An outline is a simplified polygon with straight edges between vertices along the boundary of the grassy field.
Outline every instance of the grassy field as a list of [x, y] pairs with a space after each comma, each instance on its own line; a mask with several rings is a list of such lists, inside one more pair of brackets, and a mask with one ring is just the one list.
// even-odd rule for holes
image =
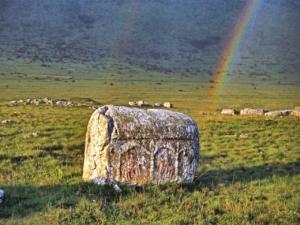
[[[300, 119], [295, 117], [269, 119], [262, 117], [226, 117], [215, 113], [209, 114], [201, 113], [204, 104], [212, 104], [215, 111], [223, 107], [262, 107], [271, 109], [290, 108], [300, 104], [300, 92], [297, 78], [284, 79], [275, 77], [266, 80], [260, 77], [238, 79], [233, 83], [227, 83], [218, 101], [208, 103], [206, 94], [211, 86], [210, 77], [196, 75], [184, 76], [177, 74], [162, 74], [157, 72], [145, 71], [136, 67], [108, 62], [97, 66], [76, 64], [57, 64], [45, 68], [38, 65], [19, 62], [0, 61], [0, 120], [11, 119], [15, 122], [11, 125], [0, 124], [0, 188], [4, 189], [7, 195], [4, 205], [0, 208], [0, 224], [214, 224], [300, 224]], [[92, 98], [103, 104], [115, 104], [126, 105], [129, 100], [144, 100], [156, 102], [170, 101], [175, 104], [174, 110], [187, 113], [195, 119], [201, 131], [201, 159], [194, 183], [182, 185], [178, 184], [169, 184], [160, 186], [148, 185], [140, 187], [122, 187], [123, 193], [117, 193], [107, 187], [99, 187], [82, 181], [82, 173], [85, 131], [92, 109], [78, 107], [70, 108], [43, 106], [24, 106], [10, 107], [6, 104], [11, 100], [46, 96], [54, 98], [63, 98], [77, 100], [84, 98]]]
[[[300, 225], [300, 119], [293, 116], [279, 118], [228, 116], [221, 116], [219, 112], [223, 108], [240, 109], [246, 107], [273, 109], [291, 109], [300, 104], [299, 0], [285, 0], [253, 1], [257, 8], [245, 26], [232, 55], [232, 61], [221, 85], [214, 77], [215, 70], [232, 36], [234, 26], [244, 20], [240, 15], [247, 1], [200, 0], [182, 1], [177, 0], [129, 1], [112, 0], [104, 1], [0, 0], [0, 186], [6, 192], [6, 199], [0, 207], [0, 224], [163, 224], [201, 224], [205, 225], [284, 224]], [[171, 102], [176, 106], [173, 110], [187, 113], [198, 123], [201, 135], [201, 156], [194, 183], [188, 184], [147, 185], [139, 187], [121, 186], [122, 192], [116, 192], [111, 188], [98, 186], [83, 182], [82, 173], [86, 127], [93, 110], [86, 107], [28, 106], [9, 107], [7, 103], [12, 100], [46, 97], [79, 101], [93, 99], [102, 104], [127, 105], [128, 101]], [[219, 96], [211, 98], [206, 94], [216, 87], [221, 87]], [[9, 118], [14, 122], [8, 125], [1, 122]]]
[[102, 62], [97, 64], [82, 64], [78, 63], [52, 64], [48, 67], [43, 67], [36, 63], [26, 63], [21, 60], [9, 61], [0, 57], [0, 102], [31, 97], [42, 98], [46, 96], [57, 98], [76, 98], [81, 97], [92, 98], [103, 104], [116, 104], [125, 105], [130, 101], [142, 100], [157, 102], [166, 101], [170, 101], [174, 103], [179, 111], [183, 111], [197, 117], [200, 110], [205, 110], [205, 106], [209, 105], [211, 110], [216, 110], [226, 107], [234, 107], [238, 108], [247, 107], [261, 107], [269, 109], [290, 108], [300, 105], [300, 93], [299, 88], [300, 80], [300, 76], [275, 76], [269, 77], [257, 75], [246, 75], [230, 78], [222, 84], [223, 90], [220, 97], [208, 101], [207, 94], [209, 89], [214, 87], [215, 84], [211, 81], [212, 77], [204, 74], [190, 74], [172, 73], [168, 74], [152, 71], [148, 71], [132, 65], [124, 64], [120, 64], [109, 61]]
[[[218, 115], [201, 116], [196, 110], [186, 108], [195, 119], [201, 131], [201, 159], [194, 183], [185, 185], [173, 184], [158, 186], [149, 185], [141, 187], [122, 187], [123, 193], [117, 193], [108, 188], [86, 183], [81, 180], [84, 146], [84, 138], [87, 122], [92, 111], [86, 108], [69, 108], [38, 106], [27, 106], [9, 107], [2, 103], [0, 107], [0, 121], [11, 117], [16, 123], [12, 125], [1, 125], [0, 134], [0, 187], [8, 193], [4, 205], [0, 209], [0, 224], [194, 224], [300, 224], [300, 218], [300, 120], [294, 117], [271, 119], [260, 117], [226, 117]], [[31, 134], [37, 132], [37, 137]], [[22, 114], [16, 115], [16, 111]]]

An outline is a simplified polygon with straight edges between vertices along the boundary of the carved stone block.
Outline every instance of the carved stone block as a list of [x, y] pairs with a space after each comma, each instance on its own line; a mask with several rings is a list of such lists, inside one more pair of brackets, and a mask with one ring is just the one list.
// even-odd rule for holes
[[168, 182], [189, 182], [193, 180], [199, 156], [199, 137], [197, 125], [191, 118], [184, 114], [166, 110], [158, 109], [148, 109], [148, 110], [118, 106], [105, 106], [96, 110], [91, 117], [87, 128], [83, 174], [83, 178], [88, 181], [100, 177], [122, 183], [135, 184], [139, 185], [147, 183], [154, 183], [158, 184]]

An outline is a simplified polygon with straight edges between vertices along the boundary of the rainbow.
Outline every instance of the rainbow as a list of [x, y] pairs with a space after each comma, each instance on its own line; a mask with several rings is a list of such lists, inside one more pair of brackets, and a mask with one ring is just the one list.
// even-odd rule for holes
[[223, 87], [225, 83], [226, 74], [230, 72], [231, 67], [237, 57], [240, 47], [242, 41], [246, 33], [251, 22], [255, 17], [258, 10], [259, 0], [248, 0], [245, 7], [244, 7], [236, 25], [235, 26], [229, 37], [229, 41], [228, 41], [223, 53], [218, 63], [213, 76], [213, 84], [208, 93], [207, 105], [206, 109], [211, 109], [213, 104], [214, 103], [218, 102], [217, 98], [219, 97]]

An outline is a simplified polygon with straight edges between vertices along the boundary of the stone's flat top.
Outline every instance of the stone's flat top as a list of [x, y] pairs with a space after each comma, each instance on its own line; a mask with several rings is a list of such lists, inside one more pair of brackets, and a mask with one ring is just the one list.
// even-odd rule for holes
[[132, 139], [181, 139], [190, 140], [194, 139], [196, 134], [198, 137], [198, 130], [196, 125], [194, 121], [188, 116], [182, 113], [180, 113], [162, 109], [144, 109], [120, 106], [112, 106], [111, 105], [101, 107], [97, 111], [100, 117], [101, 114], [107, 117], [111, 120], [113, 128], [112, 132], [111, 139], [125, 140]]

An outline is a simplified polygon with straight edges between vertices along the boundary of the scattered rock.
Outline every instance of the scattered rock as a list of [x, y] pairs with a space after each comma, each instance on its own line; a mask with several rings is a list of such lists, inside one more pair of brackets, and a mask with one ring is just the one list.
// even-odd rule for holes
[[25, 102], [25, 104], [31, 104], [31, 99], [26, 99]]
[[17, 116], [21, 115], [21, 112], [17, 111], [16, 111], [12, 114], [15, 116]]
[[53, 106], [53, 105], [65, 107], [76, 107], [74, 106], [81, 107], [79, 106], [93, 107], [97, 108], [101, 105], [100, 104], [93, 100], [89, 99], [86, 100], [90, 100], [84, 103], [78, 102], [77, 103], [69, 100], [57, 99], [45, 98], [41, 98], [43, 99], [32, 99], [18, 100], [10, 101], [8, 105], [10, 106], [25, 105], [37, 105], [35, 106], [44, 105], [49, 105]]
[[3, 125], [9, 125], [14, 123], [14, 121], [10, 119], [6, 119], [1, 122]]
[[157, 102], [159, 103], [151, 103], [141, 100], [140, 101], [134, 102], [135, 101], [131, 101], [127, 104], [130, 106], [146, 107], [159, 107], [172, 108], [173, 106], [173, 104], [169, 102], [161, 103]]
[[137, 106], [137, 103], [133, 101], [131, 101], [127, 103], [129, 104], [127, 105], [132, 106]]
[[[293, 110], [283, 110], [269, 111], [265, 109], [257, 109], [245, 108], [241, 110], [240, 111], [240, 115], [244, 115], [261, 116], [263, 115], [271, 117], [286, 116], [291, 115], [300, 116], [300, 107], [297, 107]], [[238, 111], [234, 109], [223, 109], [221, 112], [222, 115], [234, 115], [238, 114]]]
[[75, 106], [76, 105], [72, 102], [71, 101], [59, 100], [58, 102], [57, 100], [55, 104], [58, 106], [71, 107]]
[[265, 116], [274, 117], [284, 116], [288, 116], [294, 111], [290, 110], [275, 110], [277, 111], [272, 111], [265, 113]]
[[300, 107], [295, 107], [292, 113], [293, 117], [294, 116], [300, 117]]
[[235, 134], [226, 134], [228, 135], [224, 135], [224, 137], [231, 138], [237, 138], [237, 135]]
[[39, 135], [39, 133], [37, 132], [32, 132], [30, 135], [30, 137], [38, 137]]
[[163, 107], [163, 103], [154, 103], [154, 107]]
[[161, 109], [150, 109], [146, 110], [142, 109], [118, 106], [105, 106], [96, 110], [91, 117], [87, 128], [83, 176], [83, 180], [94, 181], [97, 177], [101, 177], [99, 183], [108, 181], [141, 185], [149, 182], [156, 184], [175, 181], [180, 182], [189, 182], [193, 180], [199, 157], [199, 144], [198, 129], [196, 124], [191, 118], [184, 114]]
[[173, 108], [173, 104], [169, 102], [164, 102], [163, 105], [163, 107], [168, 108]]
[[33, 99], [32, 102], [33, 105], [37, 105], [37, 106], [43, 103], [42, 102], [42, 101], [38, 99]]
[[0, 207], [4, 201], [5, 195], [5, 194], [4, 190], [0, 189]]
[[265, 109], [257, 109], [245, 108], [241, 110], [240, 111], [240, 115], [254, 115], [259, 116], [263, 115], [267, 112], [269, 112]]
[[224, 115], [234, 115], [238, 114], [238, 111], [234, 109], [222, 109], [221, 114]]
[[144, 102], [145, 101], [141, 100], [137, 102], [136, 101], [136, 105], [140, 107], [144, 106]]
[[17, 105], [18, 104], [17, 101], [10, 101], [9, 104], [9, 106], [13, 106], [12, 107]]
[[241, 133], [239, 136], [239, 138], [244, 139], [246, 139], [250, 137], [251, 136], [247, 133]]
[[142, 100], [138, 101], [136, 104], [138, 105], [136, 106], [143, 107], [147, 107], [151, 106], [151, 104]]

